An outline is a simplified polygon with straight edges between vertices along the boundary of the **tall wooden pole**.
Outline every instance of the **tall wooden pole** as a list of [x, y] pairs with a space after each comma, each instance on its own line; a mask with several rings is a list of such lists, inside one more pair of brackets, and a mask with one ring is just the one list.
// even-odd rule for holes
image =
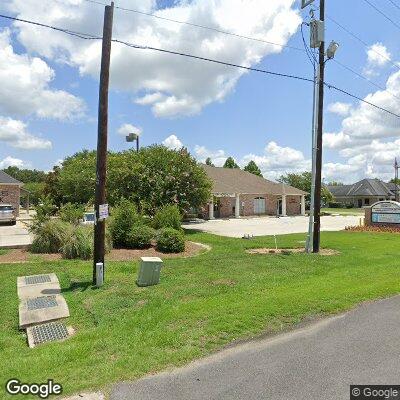
[[[324, 90], [324, 80], [325, 58], [325, 42], [321, 42], [319, 50], [319, 72], [318, 95], [318, 126], [316, 142], [317, 149], [316, 152], [316, 166], [315, 187], [314, 210], [314, 221], [313, 244], [313, 252], [318, 254], [320, 247], [320, 220], [322, 177], [322, 147], [323, 125]], [[325, 21], [325, 0], [320, 0], [320, 20]]]
[[99, 206], [106, 203], [106, 180], [107, 158], [108, 113], [108, 99], [109, 77], [111, 46], [113, 17], [114, 3], [112, 2], [110, 6], [105, 7], [103, 31], [102, 52], [100, 78], [99, 97], [98, 120], [97, 164], [96, 169], [95, 207], [94, 247], [93, 274], [93, 284], [96, 284], [96, 263], [104, 263], [105, 245], [105, 220], [99, 220]]

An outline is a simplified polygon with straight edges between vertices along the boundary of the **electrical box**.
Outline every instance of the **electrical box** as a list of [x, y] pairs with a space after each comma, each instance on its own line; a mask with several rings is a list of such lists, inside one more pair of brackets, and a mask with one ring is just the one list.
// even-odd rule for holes
[[136, 282], [139, 287], [157, 285], [160, 279], [160, 274], [163, 262], [160, 258], [156, 257], [141, 257], [140, 263], [137, 280]]
[[319, 48], [321, 44], [321, 43], [325, 41], [325, 25], [323, 21], [317, 20], [312, 20], [310, 23], [310, 47], [313, 48]]
[[100, 287], [103, 285], [104, 281], [104, 264], [102, 263], [96, 263], [96, 287]]

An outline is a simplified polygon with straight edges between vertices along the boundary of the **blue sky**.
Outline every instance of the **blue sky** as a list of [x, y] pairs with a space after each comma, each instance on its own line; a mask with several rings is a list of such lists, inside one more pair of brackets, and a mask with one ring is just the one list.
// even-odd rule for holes
[[[140, 82], [128, 88], [137, 75], [136, 61], [151, 62], [151, 51], [124, 47], [117, 50], [122, 53], [116, 67], [122, 71], [110, 91], [109, 108], [109, 149], [121, 150], [129, 147], [117, 130], [124, 124], [131, 124], [142, 129], [141, 142], [143, 146], [161, 142], [173, 134], [201, 160], [204, 154], [215, 155], [216, 162], [230, 154], [243, 164], [255, 155], [267, 177], [274, 179], [282, 173], [307, 169], [311, 144], [312, 84], [251, 72], [235, 78], [232, 88], [222, 95], [222, 100], [211, 99], [191, 116], [185, 112], [172, 115], [157, 115], [150, 105], [138, 105], [134, 100], [149, 93], [150, 86], [140, 87]], [[54, 72], [54, 78], [48, 84], [48, 89], [65, 91], [83, 101], [84, 112], [80, 113], [74, 108], [71, 119], [55, 118], [51, 115], [44, 117], [34, 112], [16, 112], [11, 108], [0, 104], [0, 116], [24, 122], [30, 134], [51, 142], [51, 147], [35, 149], [18, 145], [6, 139], [0, 148], [0, 161], [9, 158], [20, 160], [27, 166], [48, 170], [59, 160], [84, 148], [92, 149], [96, 147], [97, 127], [98, 85], [96, 60], [89, 66], [83, 61], [76, 62], [77, 54], [67, 46], [56, 54], [47, 53], [39, 48], [55, 32], [33, 27], [38, 33], [38, 42], [22, 37], [26, 27], [13, 25], [0, 19], [0, 29], [10, 28], [9, 41], [15, 54], [41, 58]], [[397, 153], [398, 128], [389, 120], [386, 130], [385, 117], [380, 111], [369, 117], [356, 100], [330, 90], [326, 90], [324, 132], [335, 135], [328, 138], [324, 152], [325, 176], [327, 180], [338, 179], [346, 181], [366, 176], [389, 178], [391, 173], [390, 157], [373, 158], [371, 144], [376, 139], [383, 152], [388, 142], [394, 157]], [[370, 46], [378, 43], [382, 47], [368, 61], [368, 49], [327, 19], [326, 28], [326, 41], [335, 40], [340, 44], [336, 59], [384, 88], [389, 77], [399, 72], [391, 62], [397, 62], [400, 43], [398, 30], [362, 0], [327, 0], [326, 11], [328, 16], [336, 20], [356, 34]], [[312, 66], [303, 52], [285, 48], [282, 52], [264, 55], [260, 62], [250, 62], [253, 67], [312, 78]], [[376, 93], [378, 89], [333, 62], [328, 62], [325, 80], [361, 97]], [[165, 74], [164, 80], [168, 82], [170, 71], [193, 68], [192, 79], [196, 81], [202, 73], [203, 62], [169, 55], [158, 55], [154, 61], [160, 69], [152, 72], [152, 80], [158, 73]], [[42, 13], [29, 9], [18, 0], [6, 0], [5, 13], [73, 29], [65, 18], [57, 24]], [[242, 53], [255, 44], [245, 39], [228, 37], [218, 33], [219, 45], [231, 48], [229, 61], [234, 60], [237, 46], [238, 64], [243, 62]], [[82, 2], [81, 6], [94, 11], [93, 20], [88, 23], [83, 15], [80, 28], [85, 32], [98, 33], [101, 29], [101, 6]], [[172, 50], [181, 50], [180, 44], [184, 43], [186, 52], [188, 44], [174, 38], [174, 32], [170, 22], [157, 22], [157, 28], [163, 24], [170, 36], [166, 45]], [[171, 18], [183, 19], [179, 2], [159, 1], [157, 7], [168, 11]], [[388, 0], [381, 0], [375, 4], [400, 24], [400, 9], [396, 9]], [[329, 112], [329, 106], [334, 102], [350, 103], [354, 114]], [[294, 35], [289, 34], [288, 46], [303, 47], [300, 31], [296, 26]], [[116, 9], [114, 24], [126, 24], [126, 12]], [[373, 125], [382, 114], [382, 127], [369, 137], [368, 125]], [[115, 3], [139, 9], [139, 1], [128, 0]], [[143, 26], [154, 23], [153, 18], [135, 15]], [[392, 111], [396, 112], [396, 104], [387, 104], [387, 99], [378, 98], [381, 106], [393, 106]], [[207, 79], [201, 84], [201, 96], [207, 97]], [[358, 113], [362, 115], [366, 126], [358, 131]], [[342, 123], [347, 117], [352, 128], [343, 129]], [[391, 61], [378, 60], [384, 50]], [[259, 2], [250, 0], [248, 7], [260, 7]], [[63, 1], [47, 0], [53, 8]], [[152, 3], [146, 11], [157, 12]], [[306, 20], [308, 15], [307, 10], [299, 15]], [[168, 63], [169, 72], [163, 70], [163, 63]], [[195, 152], [196, 146], [203, 146], [205, 150]], [[298, 9], [298, 2], [293, 2], [292, 10]], [[333, 138], [343, 139], [344, 135], [349, 139], [334, 142]], [[197, 23], [196, 15], [187, 20]], [[286, 5], [291, 1], [275, 0]], [[60, 62], [60, 54], [68, 54]], [[390, 91], [400, 90], [399, 84]], [[203, 17], [198, 23], [207, 24]], [[123, 67], [125, 56], [130, 58]], [[309, 28], [305, 27], [306, 41]], [[271, 142], [276, 144], [264, 150]], [[200, 28], [186, 27], [192, 31]], [[262, 6], [269, 8], [268, 2]], [[191, 51], [196, 54], [196, 46]], [[223, 55], [214, 58], [224, 59]]]

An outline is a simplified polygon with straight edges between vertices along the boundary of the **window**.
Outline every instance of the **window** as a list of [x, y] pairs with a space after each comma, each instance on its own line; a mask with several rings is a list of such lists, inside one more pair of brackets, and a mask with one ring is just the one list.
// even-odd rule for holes
[[371, 204], [370, 203], [370, 199], [369, 198], [365, 198], [364, 200], [364, 204], [367, 205]]

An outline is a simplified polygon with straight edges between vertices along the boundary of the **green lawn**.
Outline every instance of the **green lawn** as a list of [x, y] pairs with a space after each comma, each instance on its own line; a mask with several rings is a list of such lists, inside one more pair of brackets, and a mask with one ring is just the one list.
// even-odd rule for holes
[[[250, 240], [224, 238], [208, 234], [188, 233], [189, 239], [211, 245], [212, 251], [193, 258], [166, 260], [160, 286], [139, 289], [135, 284], [137, 262], [115, 262], [107, 264], [106, 283], [102, 289], [91, 289], [91, 262], [66, 261], [0, 265], [0, 369], [1, 397], [5, 397], [4, 384], [7, 379], [16, 377], [26, 382], [44, 382], [50, 377], [64, 386], [64, 394], [93, 389], [107, 389], [112, 382], [132, 379], [173, 366], [177, 366], [210, 353], [238, 339], [246, 339], [265, 333], [277, 333], [303, 320], [346, 310], [363, 301], [393, 295], [400, 292], [399, 238], [395, 235], [347, 232], [322, 233], [322, 246], [340, 250], [339, 256], [295, 255], [249, 255], [243, 251], [250, 247], [273, 247], [273, 238], [267, 237]], [[16, 281], [18, 275], [45, 273], [56, 271], [71, 312], [68, 323], [76, 329], [76, 335], [64, 342], [44, 345], [33, 349], [28, 349], [23, 333], [18, 331]], [[282, 247], [299, 246], [305, 235], [279, 236], [278, 242]]]
[[357, 215], [364, 216], [365, 214], [365, 210], [361, 208], [353, 208], [349, 209], [345, 208], [323, 208], [322, 207], [321, 212], [329, 213], [330, 214], [349, 215], [354, 215], [359, 216]]

